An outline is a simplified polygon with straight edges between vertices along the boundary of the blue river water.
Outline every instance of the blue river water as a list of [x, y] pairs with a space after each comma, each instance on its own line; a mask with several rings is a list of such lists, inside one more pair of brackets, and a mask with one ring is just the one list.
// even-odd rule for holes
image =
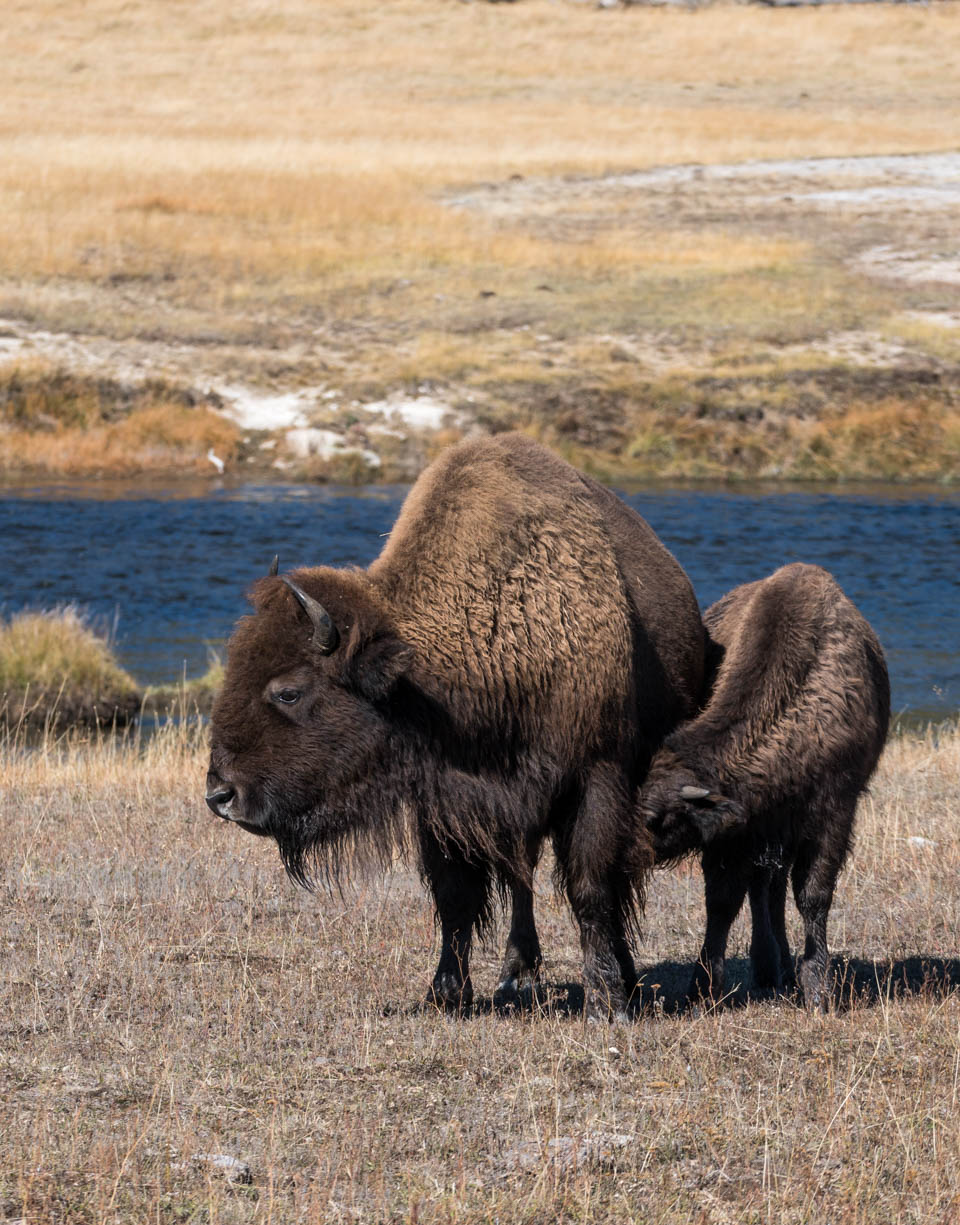
[[[244, 591], [279, 552], [283, 570], [303, 564], [366, 565], [378, 554], [406, 493], [405, 487], [351, 489], [292, 485], [149, 489], [101, 485], [0, 488], [0, 614], [72, 603], [86, 610], [97, 624], [110, 627], [120, 659], [142, 684], [201, 674], [245, 608]], [[619, 491], [647, 519], [684, 566], [704, 608], [736, 584], [762, 577], [788, 560], [816, 562], [831, 571], [874, 626], [886, 651], [892, 678], [894, 711], [914, 721], [950, 718], [960, 709], [960, 493], [905, 487], [833, 492], [735, 488]]]

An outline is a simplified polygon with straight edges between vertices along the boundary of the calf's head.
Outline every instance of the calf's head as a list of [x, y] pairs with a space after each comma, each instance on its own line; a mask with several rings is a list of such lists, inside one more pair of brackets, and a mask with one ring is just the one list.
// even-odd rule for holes
[[746, 815], [740, 803], [708, 785], [693, 771], [679, 764], [660, 764], [656, 758], [637, 799], [638, 813], [650, 836], [657, 862], [669, 861], [701, 849], [718, 837], [742, 831], [746, 825]]
[[338, 849], [376, 819], [369, 802], [386, 757], [389, 730], [386, 706], [409, 660], [409, 650], [391, 630], [388, 617], [361, 573], [316, 569], [277, 578], [274, 570], [252, 588], [253, 614], [240, 620], [230, 641], [224, 682], [212, 712], [210, 761], [205, 800], [214, 813], [252, 833], [275, 837], [288, 870], [299, 880], [305, 880], [307, 856], [326, 845]]

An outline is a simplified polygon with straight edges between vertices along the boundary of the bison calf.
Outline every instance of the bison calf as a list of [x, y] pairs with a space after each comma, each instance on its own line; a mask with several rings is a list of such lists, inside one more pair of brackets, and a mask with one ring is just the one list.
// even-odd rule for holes
[[804, 1001], [810, 1008], [823, 1008], [827, 960], [826, 925], [837, 876], [848, 854], [857, 802], [881, 754], [889, 721], [889, 682], [882, 649], [870, 626], [828, 573], [816, 566], [793, 563], [765, 579], [736, 588], [707, 611], [709, 697], [701, 713], [671, 734], [655, 757], [637, 801], [653, 841], [658, 863], [701, 850], [707, 917], [706, 934], [691, 988], [692, 994], [722, 994], [725, 951], [730, 927], [748, 893], [752, 916], [751, 962], [757, 987], [781, 987], [792, 966], [784, 915], [788, 871], [806, 934], [799, 975]]

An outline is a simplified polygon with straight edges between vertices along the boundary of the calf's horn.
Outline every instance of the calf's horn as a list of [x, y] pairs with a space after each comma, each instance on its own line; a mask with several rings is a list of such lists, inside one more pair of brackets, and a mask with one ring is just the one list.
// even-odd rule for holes
[[286, 575], [282, 580], [290, 589], [312, 622], [314, 629], [312, 644], [324, 654], [331, 654], [339, 642], [339, 635], [333, 620], [321, 604], [306, 593]]
[[688, 800], [699, 800], [707, 798], [710, 794], [709, 789], [690, 785], [686, 785], [681, 788], [681, 798]]
[[278, 554], [274, 556], [268, 572], [268, 576], [277, 576], [279, 568], [279, 556]]

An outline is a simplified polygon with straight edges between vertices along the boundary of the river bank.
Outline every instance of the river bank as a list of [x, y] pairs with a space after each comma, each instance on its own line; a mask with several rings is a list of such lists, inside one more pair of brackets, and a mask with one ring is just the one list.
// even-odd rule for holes
[[[50, 349], [73, 350], [81, 363], [74, 369], [33, 360], [0, 367], [0, 477], [20, 482], [68, 478], [124, 478], [132, 475], [216, 477], [365, 484], [411, 481], [446, 445], [479, 433], [518, 428], [545, 442], [578, 466], [606, 480], [847, 482], [934, 481], [949, 485], [960, 481], [960, 365], [933, 356], [920, 345], [892, 345], [875, 335], [853, 333], [834, 338], [828, 348], [791, 344], [789, 354], [756, 353], [739, 361], [726, 357], [690, 368], [669, 363], [664, 349], [644, 342], [644, 359], [636, 357], [637, 335], [596, 339], [586, 361], [581, 337], [574, 346], [542, 339], [540, 371], [519, 360], [509, 376], [459, 384], [429, 372], [417, 383], [402, 383], [378, 399], [360, 399], [336, 386], [268, 390], [255, 384], [179, 383], [169, 374], [125, 381], [98, 369], [97, 344], [74, 336], [50, 337]], [[933, 335], [945, 350], [954, 342], [947, 331]]]

